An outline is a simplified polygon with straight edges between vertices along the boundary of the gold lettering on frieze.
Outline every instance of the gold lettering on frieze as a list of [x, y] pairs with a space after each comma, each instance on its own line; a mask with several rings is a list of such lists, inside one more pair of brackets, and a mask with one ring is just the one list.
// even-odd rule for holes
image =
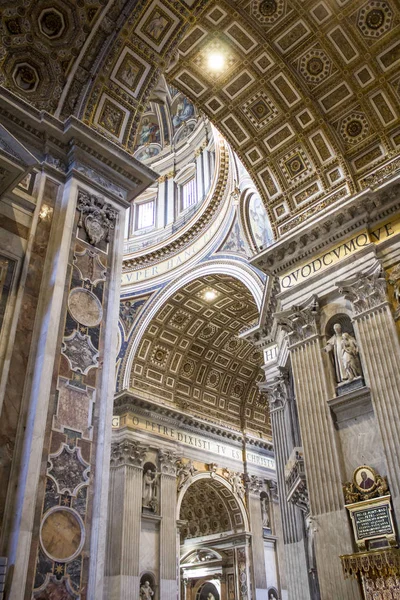
[[400, 218], [396, 220], [388, 222], [371, 231], [366, 230], [361, 232], [332, 249], [319, 256], [311, 261], [280, 277], [280, 283], [283, 290], [291, 288], [320, 272], [339, 262], [348, 256], [356, 253], [369, 244], [379, 244], [395, 234], [400, 232]]

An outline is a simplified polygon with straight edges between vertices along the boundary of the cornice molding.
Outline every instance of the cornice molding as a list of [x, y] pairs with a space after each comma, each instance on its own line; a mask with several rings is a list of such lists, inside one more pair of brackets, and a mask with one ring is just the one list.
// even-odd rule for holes
[[251, 264], [270, 275], [278, 275], [287, 270], [297, 263], [306, 260], [316, 252], [320, 252], [334, 243], [345, 238], [362, 228], [368, 227], [400, 210], [400, 183], [396, 180], [375, 191], [369, 190], [332, 207], [329, 212], [322, 217], [318, 216], [305, 223], [304, 228], [292, 233], [278, 241], [252, 259]]

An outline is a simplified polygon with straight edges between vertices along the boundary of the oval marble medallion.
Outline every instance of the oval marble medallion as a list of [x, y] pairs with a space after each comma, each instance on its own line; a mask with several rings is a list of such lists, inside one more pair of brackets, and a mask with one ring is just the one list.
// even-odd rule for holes
[[57, 508], [46, 515], [42, 524], [40, 534], [41, 544], [45, 553], [52, 559], [60, 562], [64, 562], [71, 559], [81, 551], [84, 542], [83, 531], [83, 524], [77, 514], [69, 508]]
[[83, 288], [76, 288], [70, 291], [68, 302], [68, 308], [72, 317], [81, 324], [87, 327], [96, 327], [101, 321], [103, 313], [101, 304], [97, 297], [91, 292]]

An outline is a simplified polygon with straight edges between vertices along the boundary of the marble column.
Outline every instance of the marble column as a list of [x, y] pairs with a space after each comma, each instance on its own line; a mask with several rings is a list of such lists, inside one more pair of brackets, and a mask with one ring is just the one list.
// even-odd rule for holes
[[366, 271], [358, 274], [354, 277], [336, 284], [346, 299], [350, 301], [354, 311], [353, 321], [360, 350], [366, 383], [370, 390], [376, 421], [380, 432], [387, 465], [388, 482], [397, 519], [400, 519], [400, 402], [400, 343], [387, 292], [387, 285], [381, 264], [377, 261]]
[[113, 443], [111, 452], [110, 475], [106, 570], [107, 600], [131, 600], [134, 589], [138, 597], [140, 586], [140, 541], [141, 525], [143, 464], [147, 450], [137, 442], [124, 441]]
[[179, 552], [177, 545], [176, 499], [177, 501], [176, 482], [176, 463], [178, 458], [176, 453], [168, 450], [159, 449], [160, 476], [160, 492], [161, 496], [160, 511], [161, 518], [160, 531], [160, 599], [165, 600], [176, 600], [179, 592], [178, 570]]
[[344, 580], [339, 555], [353, 552], [352, 533], [344, 503], [340, 462], [335, 443], [335, 433], [327, 402], [329, 398], [328, 385], [319, 332], [319, 308], [317, 296], [313, 296], [304, 305], [295, 307], [276, 315], [281, 327], [287, 331], [296, 398], [303, 446], [310, 505], [310, 513], [315, 529], [315, 550], [318, 576], [322, 600], [357, 600], [361, 598], [358, 584], [351, 580]]
[[303, 518], [299, 509], [291, 503], [286, 501], [285, 466], [293, 448], [299, 440], [293, 439], [293, 429], [291, 415], [292, 411], [289, 405], [289, 390], [287, 373], [282, 370], [279, 376], [261, 387], [266, 392], [269, 401], [271, 421], [275, 453], [279, 502], [281, 513], [287, 584], [289, 600], [310, 600], [310, 593], [306, 552], [305, 548]]
[[263, 528], [262, 519], [260, 494], [263, 489], [263, 480], [255, 476], [249, 478], [247, 485], [248, 497], [248, 508], [250, 520], [250, 527], [252, 535], [252, 561], [255, 589], [255, 596], [254, 600], [267, 600], [267, 584], [264, 554]]

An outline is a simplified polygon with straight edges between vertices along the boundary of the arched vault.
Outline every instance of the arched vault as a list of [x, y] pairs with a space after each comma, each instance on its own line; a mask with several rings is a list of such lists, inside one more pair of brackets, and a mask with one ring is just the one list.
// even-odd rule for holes
[[396, 157], [400, 143], [399, 122], [400, 76], [400, 24], [398, 4], [392, 0], [335, 0], [331, 2], [311, 0], [248, 0], [239, 3], [222, 0], [108, 0], [94, 0], [88, 7], [85, 2], [55, 1], [51, 7], [40, 0], [3, 2], [1, 71], [3, 84], [38, 108], [46, 110], [63, 119], [74, 115], [132, 153], [141, 116], [162, 73], [166, 73], [168, 81], [181, 90], [214, 122], [242, 159], [262, 195], [276, 234], [280, 236], [297, 227], [308, 217], [389, 176], [398, 168]]

